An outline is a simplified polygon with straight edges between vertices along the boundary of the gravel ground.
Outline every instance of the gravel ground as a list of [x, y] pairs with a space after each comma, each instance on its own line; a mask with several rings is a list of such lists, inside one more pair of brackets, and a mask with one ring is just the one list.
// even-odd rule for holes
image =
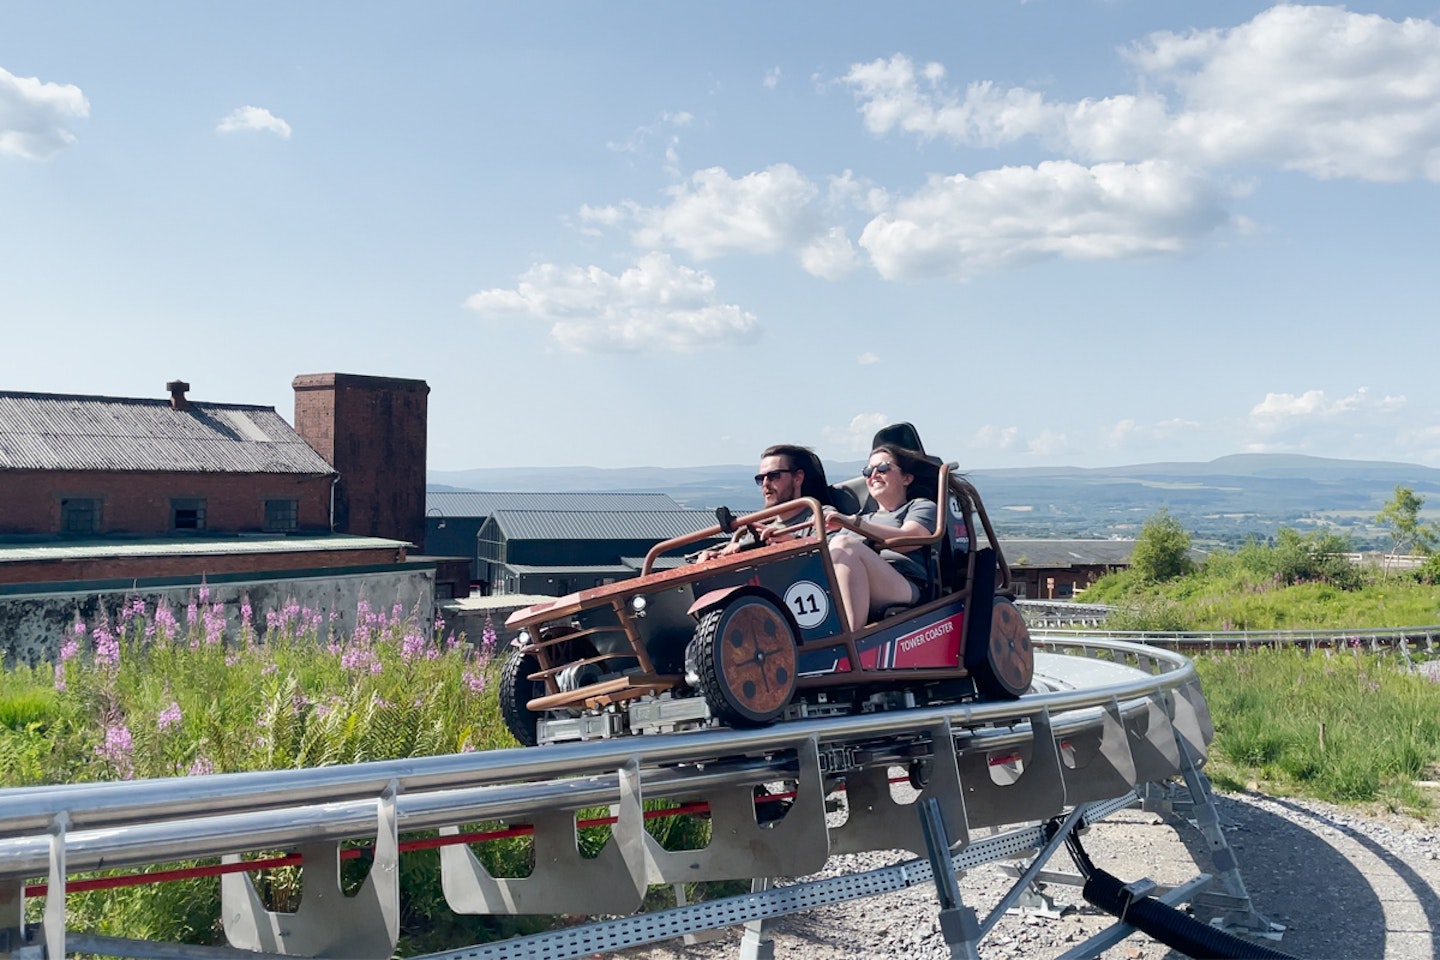
[[[1401, 816], [1363, 814], [1316, 802], [1222, 793], [1216, 797], [1228, 841], [1240, 861], [1242, 877], [1259, 912], [1287, 928], [1281, 940], [1268, 945], [1300, 958], [1393, 958], [1397, 960], [1435, 960], [1440, 951], [1440, 827]], [[950, 956], [939, 930], [934, 885], [926, 885], [776, 920], [770, 930], [777, 960], [942, 958]], [[1184, 820], [1128, 809], [1093, 827], [1083, 841], [1095, 864], [1125, 881], [1146, 877], [1163, 884], [1185, 882], [1201, 870], [1214, 872], [1202, 834]], [[1076, 888], [1053, 884], [1047, 890], [1064, 910], [1063, 916], [1006, 915], [980, 944], [980, 957], [1053, 959], [1110, 924], [1113, 919], [1084, 902]], [[715, 941], [685, 947], [677, 941], [620, 954], [633, 960], [729, 960], [740, 955], [740, 930], [727, 930]], [[996, 863], [968, 872], [961, 880], [962, 897], [983, 919], [1012, 883]], [[819, 877], [855, 873], [911, 858], [906, 853], [871, 853], [833, 858]], [[1101, 955], [1108, 960], [1151, 960], [1181, 956], [1137, 933]], [[1051, 862], [1049, 869], [1074, 872], [1063, 849]]]

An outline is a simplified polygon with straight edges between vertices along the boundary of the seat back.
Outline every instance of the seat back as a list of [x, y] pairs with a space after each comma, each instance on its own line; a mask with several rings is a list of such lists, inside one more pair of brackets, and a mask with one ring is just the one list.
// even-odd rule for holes
[[964, 589], [969, 574], [969, 554], [973, 547], [970, 516], [974, 513], [962, 482], [957, 476], [948, 483], [941, 502], [945, 512], [946, 533], [939, 542], [937, 570], [940, 591], [948, 593], [957, 592]]

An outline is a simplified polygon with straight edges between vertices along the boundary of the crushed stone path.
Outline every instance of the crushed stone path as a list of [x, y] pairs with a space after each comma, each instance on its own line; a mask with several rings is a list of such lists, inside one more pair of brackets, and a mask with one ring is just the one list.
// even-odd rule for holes
[[[1360, 813], [1328, 804], [1248, 793], [1217, 792], [1215, 800], [1250, 896], [1261, 914], [1287, 928], [1281, 940], [1269, 944], [1298, 958], [1371, 960], [1440, 960], [1440, 826], [1397, 815]], [[862, 957], [877, 960], [941, 960], [951, 955], [940, 933], [934, 887], [927, 885], [777, 919], [770, 928], [776, 960], [837, 960]], [[1213, 868], [1203, 835], [1185, 820], [1127, 809], [1092, 827], [1082, 842], [1096, 865], [1127, 881], [1146, 877], [1162, 884], [1178, 884]], [[1077, 888], [1052, 884], [1046, 890], [1065, 911], [1057, 918], [1016, 914], [1006, 915], [980, 944], [980, 957], [1052, 960], [1111, 924], [1113, 918], [1084, 902]], [[630, 960], [727, 960], [740, 956], [740, 930], [731, 928], [712, 941], [687, 946], [677, 941], [622, 952]], [[961, 880], [962, 898], [984, 919], [1012, 882], [997, 863], [968, 872]], [[835, 857], [815, 879], [864, 871], [911, 859], [913, 854], [896, 851]], [[1107, 960], [1167, 960], [1181, 956], [1142, 934], [1135, 934], [1100, 955]], [[1073, 874], [1073, 865], [1062, 850], [1046, 868]]]

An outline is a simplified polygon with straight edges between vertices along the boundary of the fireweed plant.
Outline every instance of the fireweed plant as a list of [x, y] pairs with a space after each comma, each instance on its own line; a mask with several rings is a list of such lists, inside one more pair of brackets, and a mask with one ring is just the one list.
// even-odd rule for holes
[[[328, 617], [293, 602], [264, 614], [263, 629], [246, 598], [228, 632], [229, 613], [203, 584], [183, 608], [136, 597], [69, 625], [54, 664], [15, 675], [12, 696], [36, 701], [23, 722], [0, 725], [0, 739], [44, 735], [50, 750], [0, 749], [0, 786], [16, 786], [315, 766], [513, 746], [499, 719], [490, 680], [497, 636], [489, 623], [477, 645], [446, 629], [442, 619], [427, 629], [414, 609], [376, 607], [360, 598], [348, 637], [339, 634], [335, 613]], [[51, 691], [37, 691], [48, 669]]]

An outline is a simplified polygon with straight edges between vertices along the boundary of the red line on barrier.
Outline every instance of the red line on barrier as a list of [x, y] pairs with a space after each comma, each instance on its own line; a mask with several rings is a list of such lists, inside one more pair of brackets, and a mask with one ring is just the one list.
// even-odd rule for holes
[[[66, 894], [132, 887], [148, 884], [256, 871], [300, 864], [303, 858], [297, 852], [286, 855], [236, 863], [174, 869], [79, 880], [66, 884]], [[534, 834], [532, 825], [521, 825], [502, 829], [405, 841], [398, 843], [398, 853], [432, 849], [452, 844], [485, 842]], [[645, 811], [644, 818], [648, 820], [683, 815], [696, 815], [710, 812], [707, 802], [694, 802], [664, 809]], [[611, 825], [618, 821], [616, 817], [599, 817], [577, 821], [577, 827], [584, 828]], [[359, 858], [372, 851], [374, 847], [355, 847], [342, 850], [339, 855], [342, 860]], [[28, 898], [46, 896], [48, 883], [36, 883], [24, 887], [24, 896]], [[762, 802], [794, 797], [792, 793], [756, 798]]]

